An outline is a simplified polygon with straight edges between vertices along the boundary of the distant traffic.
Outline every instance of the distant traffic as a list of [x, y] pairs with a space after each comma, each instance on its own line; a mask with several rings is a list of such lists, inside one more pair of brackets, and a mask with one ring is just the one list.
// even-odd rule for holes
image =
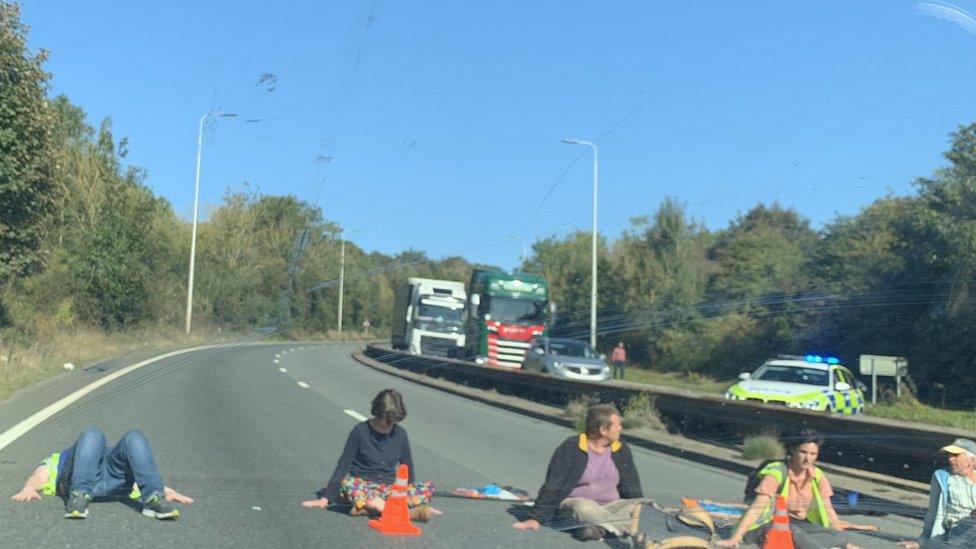
[[[612, 376], [607, 357], [585, 342], [576, 339], [551, 337], [555, 307], [550, 301], [548, 281], [538, 275], [475, 269], [468, 284], [458, 281], [412, 278], [396, 290], [391, 333], [391, 348], [413, 354], [469, 360], [484, 365], [536, 372], [562, 378], [592, 381], [609, 381]], [[853, 415], [864, 413], [866, 386], [837, 358], [812, 355], [782, 355], [766, 361], [753, 372], [740, 373], [740, 380], [726, 391], [725, 398], [801, 409]]]

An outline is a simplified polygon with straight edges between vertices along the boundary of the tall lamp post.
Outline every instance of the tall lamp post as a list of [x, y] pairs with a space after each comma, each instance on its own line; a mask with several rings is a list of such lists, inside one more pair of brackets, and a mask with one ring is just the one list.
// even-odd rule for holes
[[[340, 269], [339, 284], [338, 309], [337, 313], [338, 317], [337, 324], [337, 332], [342, 333], [343, 317], [344, 285], [345, 248], [346, 242], [345, 234], [346, 232], [345, 228], [340, 228], [340, 236], [341, 240], [340, 247]], [[360, 229], [354, 229], [348, 232], [354, 234], [360, 232]]]
[[340, 257], [340, 272], [339, 283], [338, 310], [337, 330], [340, 335], [342, 331], [343, 313], [344, 285], [345, 244], [344, 230], [341, 234]]
[[203, 140], [203, 131], [206, 121], [211, 117], [236, 117], [236, 113], [208, 112], [200, 118], [198, 130], [198, 148], [197, 152], [195, 186], [192, 229], [191, 236], [191, 249], [190, 253], [187, 298], [185, 326], [186, 335], [191, 332], [192, 313], [192, 306], [195, 260], [195, 246], [198, 216], [198, 207]]
[[598, 150], [596, 145], [592, 142], [571, 138], [562, 140], [567, 144], [588, 146], [592, 148], [593, 154], [593, 211], [592, 215], [593, 221], [592, 234], [591, 289], [590, 334], [590, 342], [592, 347], [596, 349], [597, 311], [597, 239], [598, 235], [597, 230], [598, 181]]

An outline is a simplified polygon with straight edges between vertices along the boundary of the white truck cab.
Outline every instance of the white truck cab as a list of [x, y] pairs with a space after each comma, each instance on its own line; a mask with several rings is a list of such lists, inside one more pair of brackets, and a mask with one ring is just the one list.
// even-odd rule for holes
[[393, 320], [391, 327], [391, 344], [394, 349], [407, 351], [414, 354], [448, 357], [460, 356], [465, 343], [464, 329], [466, 296], [465, 285], [461, 282], [411, 277], [406, 284], [397, 288], [394, 301]]

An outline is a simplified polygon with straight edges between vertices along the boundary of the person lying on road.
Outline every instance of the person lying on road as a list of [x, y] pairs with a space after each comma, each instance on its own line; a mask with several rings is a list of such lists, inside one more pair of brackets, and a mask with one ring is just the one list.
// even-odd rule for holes
[[348, 436], [344, 449], [327, 486], [317, 492], [318, 499], [305, 501], [301, 504], [307, 508], [326, 508], [330, 502], [339, 502], [351, 505], [350, 514], [355, 516], [366, 515], [379, 515], [385, 507], [385, 500], [390, 495], [398, 466], [404, 463], [408, 468], [409, 480], [407, 499], [412, 519], [423, 522], [443, 513], [429, 505], [436, 490], [431, 481], [415, 482], [413, 461], [407, 431], [398, 424], [405, 419], [406, 413], [401, 393], [392, 389], [387, 389], [376, 395], [371, 404], [372, 419], [357, 424]]
[[87, 518], [89, 502], [127, 497], [142, 500], [144, 515], [163, 520], [178, 519], [181, 511], [171, 503], [192, 504], [193, 499], [165, 486], [157, 468], [149, 442], [141, 432], [132, 430], [123, 435], [115, 446], [109, 447], [104, 433], [95, 426], [84, 431], [71, 447], [49, 457], [31, 474], [20, 491], [11, 498], [15, 501], [22, 502], [41, 499], [41, 494], [61, 496], [66, 502], [64, 517], [74, 519]]
[[833, 492], [828, 479], [815, 464], [824, 440], [822, 435], [810, 429], [802, 429], [791, 442], [787, 459], [770, 463], [760, 472], [761, 480], [755, 490], [756, 497], [736, 526], [730, 538], [716, 543], [721, 547], [736, 547], [744, 540], [761, 545], [772, 524], [773, 501], [778, 494], [786, 499], [794, 543], [797, 549], [818, 549], [822, 547], [845, 547], [852, 549], [857, 547], [849, 543], [841, 532], [848, 525], [840, 519], [831, 503]]
[[581, 540], [599, 540], [610, 534], [620, 537], [637, 534], [632, 515], [644, 500], [639, 478], [629, 446], [619, 439], [622, 428], [620, 414], [612, 405], [603, 404], [590, 407], [586, 415], [585, 432], [567, 439], [555, 451], [550, 461], [545, 481], [538, 494], [529, 519], [515, 523], [513, 527], [520, 530], [536, 530], [544, 523], [550, 523], [556, 518], [585, 526], [574, 529], [574, 536]]

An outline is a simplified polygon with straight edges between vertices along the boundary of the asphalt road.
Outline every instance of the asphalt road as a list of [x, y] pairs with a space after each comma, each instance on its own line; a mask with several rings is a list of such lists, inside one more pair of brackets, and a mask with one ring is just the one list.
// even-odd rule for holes
[[[541, 483], [553, 448], [572, 433], [564, 428], [423, 387], [368, 369], [348, 357], [354, 344], [280, 345], [220, 348], [167, 359], [135, 371], [95, 391], [38, 426], [0, 452], [0, 518], [0, 547], [156, 547], [166, 545], [185, 547], [336, 547], [415, 546], [451, 547], [576, 546], [568, 534], [546, 529], [535, 532], [515, 532], [509, 503], [435, 497], [445, 515], [421, 526], [425, 531], [420, 538], [386, 538], [367, 527], [365, 520], [334, 511], [306, 510], [299, 505], [327, 481], [356, 414], [368, 415], [370, 399], [381, 389], [392, 387], [403, 392], [409, 416], [403, 424], [410, 434], [418, 478], [432, 479], [441, 491], [496, 482], [524, 487], [534, 494]], [[197, 499], [177, 522], [157, 522], [120, 503], [94, 503], [88, 520], [69, 521], [62, 518], [63, 503], [54, 497], [23, 504], [8, 499], [42, 458], [71, 444], [84, 427], [99, 425], [112, 440], [134, 427], [149, 436], [167, 484]], [[740, 498], [745, 477], [635, 447], [635, 457], [646, 494], [667, 505], [676, 505], [682, 495], [734, 501]], [[921, 529], [918, 521], [894, 517], [851, 517], [852, 521], [878, 524], [888, 533], [911, 538]], [[43, 390], [68, 385], [63, 380], [30, 390], [0, 408], [0, 415], [25, 414], [28, 401], [52, 398]], [[859, 537], [856, 542], [865, 547], [895, 547], [877, 538]]]

